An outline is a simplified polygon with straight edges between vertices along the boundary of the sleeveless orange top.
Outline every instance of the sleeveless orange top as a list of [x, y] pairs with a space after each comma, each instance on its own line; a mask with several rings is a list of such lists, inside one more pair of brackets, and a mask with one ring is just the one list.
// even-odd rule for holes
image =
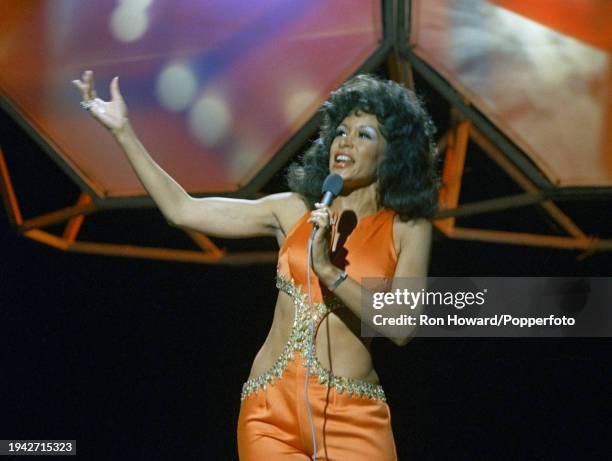
[[[322, 366], [315, 354], [309, 358], [310, 321], [316, 320], [317, 327], [330, 311], [341, 304], [319, 280], [315, 274], [311, 271], [312, 304], [308, 300], [308, 281], [306, 276], [308, 253], [308, 240], [312, 231], [312, 224], [308, 222], [309, 210], [300, 219], [287, 236], [280, 250], [278, 258], [276, 286], [292, 298], [295, 309], [295, 316], [289, 338], [283, 350], [270, 369], [259, 376], [249, 379], [242, 387], [242, 399], [280, 380], [297, 356], [302, 357], [304, 366], [308, 366], [311, 375], [316, 376], [319, 384], [335, 388], [337, 392], [345, 392], [372, 399], [385, 400], [385, 394], [381, 386], [357, 379], [338, 376]], [[393, 223], [396, 212], [384, 209], [358, 221], [350, 212], [344, 213], [340, 222], [334, 212], [334, 220], [337, 224], [332, 227], [332, 243], [338, 237], [336, 249], [331, 255], [332, 263], [346, 272], [353, 279], [363, 284], [363, 277], [387, 278], [382, 283], [387, 286], [395, 273], [397, 257], [393, 243]], [[367, 285], [368, 290], [375, 288]]]
[[[352, 278], [360, 283], [365, 277], [390, 278], [394, 275], [397, 262], [393, 236], [393, 226], [395, 214], [393, 210], [383, 209], [378, 212], [364, 217], [357, 222], [353, 214], [342, 216], [342, 221], [338, 222], [337, 213], [334, 213], [334, 223], [332, 230], [331, 241], [333, 242], [338, 233], [336, 249], [330, 255], [332, 264], [346, 272]], [[303, 287], [303, 291], [307, 292], [307, 255], [308, 241], [313, 227], [312, 223], [306, 222], [310, 215], [309, 210], [290, 231], [279, 252], [277, 267], [277, 277], [292, 281], [294, 285]], [[326, 287], [321, 284], [315, 274], [311, 271], [312, 302], [323, 302], [323, 298], [329, 293]]]

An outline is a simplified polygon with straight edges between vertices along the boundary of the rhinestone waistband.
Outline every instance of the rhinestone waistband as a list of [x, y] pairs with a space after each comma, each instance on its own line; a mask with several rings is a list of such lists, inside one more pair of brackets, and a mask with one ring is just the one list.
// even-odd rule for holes
[[[307, 364], [311, 313], [307, 301], [307, 297], [302, 291], [300, 286], [296, 286], [293, 281], [288, 279], [281, 274], [277, 274], [277, 287], [291, 296], [295, 310], [295, 315], [291, 333], [288, 341], [279, 357], [268, 371], [257, 377], [252, 378], [244, 383], [241, 395], [242, 400], [261, 389], [265, 389], [267, 385], [274, 385], [276, 380], [282, 378], [283, 372], [288, 370], [290, 361], [294, 360], [294, 352], [299, 353], [304, 360], [302, 366], [309, 366], [309, 375], [317, 377], [317, 382], [328, 387], [334, 387], [338, 393], [347, 392], [351, 395], [386, 401], [385, 395], [382, 386], [357, 379], [337, 376], [321, 365], [315, 354], [309, 364]], [[313, 307], [319, 320], [331, 311], [330, 306], [336, 307], [337, 302], [326, 299], [326, 303], [315, 303]]]

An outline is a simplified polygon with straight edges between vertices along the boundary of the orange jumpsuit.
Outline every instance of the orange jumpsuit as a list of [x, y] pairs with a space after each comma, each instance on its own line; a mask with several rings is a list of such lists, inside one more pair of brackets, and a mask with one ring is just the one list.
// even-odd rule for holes
[[[309, 414], [304, 390], [310, 334], [310, 321], [313, 315], [307, 297], [307, 244], [313, 225], [306, 222], [311, 212], [307, 212], [291, 230], [280, 250], [277, 271], [277, 287], [292, 297], [295, 309], [295, 316], [290, 337], [281, 355], [270, 369], [262, 375], [248, 380], [243, 387], [238, 425], [238, 448], [241, 461], [310, 460], [314, 451]], [[313, 417], [318, 461], [392, 461], [397, 459], [391, 424], [390, 413], [382, 386], [357, 379], [338, 376], [321, 366], [315, 352], [309, 368], [308, 397]], [[332, 228], [332, 232], [339, 232], [336, 250], [332, 255], [332, 263], [347, 272], [351, 278], [360, 281], [364, 277], [393, 277], [397, 261], [393, 240], [393, 224], [395, 213], [390, 210], [382, 210], [355, 222], [352, 229]], [[323, 318], [339, 304], [320, 283], [311, 271], [311, 287], [317, 328]]]

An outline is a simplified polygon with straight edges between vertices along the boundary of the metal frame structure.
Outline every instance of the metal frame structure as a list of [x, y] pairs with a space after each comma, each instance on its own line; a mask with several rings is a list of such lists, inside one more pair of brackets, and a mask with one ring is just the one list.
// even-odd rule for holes
[[[595, 251], [612, 250], [612, 239], [599, 239], [585, 234], [554, 202], [566, 200], [612, 197], [612, 188], [557, 188], [547, 180], [523, 153], [461, 95], [410, 49], [408, 42], [410, 23], [410, 0], [383, 0], [383, 38], [378, 48], [356, 73], [371, 72], [387, 60], [391, 78], [414, 88], [413, 72], [417, 72], [451, 103], [455, 124], [440, 138], [439, 147], [445, 154], [440, 195], [440, 211], [434, 222], [437, 229], [450, 238], [513, 244], [585, 250], [581, 258]], [[140, 208], [153, 207], [154, 203], [149, 197], [105, 198], [81, 180], [70, 167], [49, 140], [43, 139], [7, 101], [0, 98], [3, 107], [52, 158], [82, 190], [76, 204], [48, 213], [27, 219], [23, 218], [1, 147], [0, 152], [0, 190], [10, 222], [20, 235], [64, 251], [198, 263], [231, 264], [235, 265], [272, 262], [276, 261], [276, 252], [269, 251], [247, 252], [229, 252], [220, 248], [206, 236], [200, 233], [185, 231], [201, 250], [190, 250], [83, 241], [76, 239], [86, 217], [94, 213], [116, 208]], [[479, 145], [485, 153], [523, 189], [526, 193], [467, 204], [459, 205], [462, 176], [469, 139]], [[526, 206], [538, 204], [567, 232], [567, 236], [547, 235], [462, 227], [456, 225], [456, 218]], [[320, 117], [317, 113], [293, 136], [252, 180], [232, 194], [206, 194], [253, 198], [276, 172], [284, 166], [315, 131], [320, 123]], [[43, 229], [48, 226], [66, 222], [62, 236], [56, 235]]]

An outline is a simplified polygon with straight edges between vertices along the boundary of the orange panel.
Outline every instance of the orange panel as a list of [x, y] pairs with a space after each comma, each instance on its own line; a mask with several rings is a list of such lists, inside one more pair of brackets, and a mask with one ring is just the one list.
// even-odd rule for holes
[[597, 47], [612, 51], [612, 2], [607, 0], [490, 0], [489, 1], [542, 24], [563, 34], [568, 35]]
[[[612, 186], [611, 112], [612, 92], [612, 54], [576, 37], [580, 30], [587, 31], [589, 21], [593, 20], [593, 36], [608, 37], [612, 28], [607, 26], [612, 18], [610, 1], [501, 1], [473, 0], [457, 2], [448, 0], [413, 0], [411, 41], [415, 53], [445, 78], [524, 152], [550, 181], [557, 186]], [[502, 3], [508, 7], [520, 5], [525, 15], [516, 14], [515, 10], [499, 7]], [[573, 23], [573, 33], [565, 30]]]
[[234, 191], [252, 179], [316, 111], [331, 90], [354, 73], [380, 46], [382, 35], [382, 8], [380, 0], [234, 0], [212, 1], [190, 0], [155, 1], [65, 0], [0, 0], [0, 96], [30, 124], [80, 180], [101, 196], [120, 197], [143, 195], [144, 190], [111, 136], [78, 107], [80, 96], [70, 83], [86, 69], [94, 69], [99, 97], [108, 98], [108, 82], [117, 74], [129, 108], [131, 121], [153, 158], [191, 193]]

